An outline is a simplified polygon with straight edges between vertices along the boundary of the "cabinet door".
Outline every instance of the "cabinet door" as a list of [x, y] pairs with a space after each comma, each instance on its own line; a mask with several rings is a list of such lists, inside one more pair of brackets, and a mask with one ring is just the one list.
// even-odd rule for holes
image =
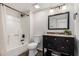
[[54, 49], [55, 49], [55, 45], [54, 44], [56, 40], [56, 38], [51, 36], [49, 36], [47, 40], [47, 48]]
[[74, 38], [66, 38], [65, 40], [65, 44], [66, 44], [69, 50], [68, 54], [69, 53], [70, 54], [74, 54]]
[[60, 52], [62, 52], [66, 50], [67, 50], [66, 46], [64, 42], [64, 37], [57, 37], [57, 40], [55, 46], [56, 44], [56, 50]]

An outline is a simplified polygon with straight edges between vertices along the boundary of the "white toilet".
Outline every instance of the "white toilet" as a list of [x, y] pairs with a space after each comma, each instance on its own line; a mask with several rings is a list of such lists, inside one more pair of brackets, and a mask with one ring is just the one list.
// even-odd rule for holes
[[32, 38], [33, 42], [29, 43], [28, 46], [29, 52], [29, 56], [35, 56], [37, 53], [38, 52], [36, 48], [37, 48], [38, 43], [40, 43], [39, 36], [33, 36], [33, 40]]

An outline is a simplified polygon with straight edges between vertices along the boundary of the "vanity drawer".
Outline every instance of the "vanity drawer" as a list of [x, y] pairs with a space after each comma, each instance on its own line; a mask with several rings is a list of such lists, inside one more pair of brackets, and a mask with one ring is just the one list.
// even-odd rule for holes
[[56, 51], [62, 52], [66, 52], [70, 51], [68, 46], [67, 46], [63, 44], [58, 44], [60, 45], [57, 45], [56, 49], [58, 50]]
[[47, 46], [48, 48], [52, 48], [57, 49], [58, 47], [56, 46], [60, 45], [63, 45], [64, 47], [63, 39], [62, 41], [63, 37], [62, 39], [59, 37], [55, 38], [57, 37], [51, 37], [51, 39], [49, 40], [47, 40]]

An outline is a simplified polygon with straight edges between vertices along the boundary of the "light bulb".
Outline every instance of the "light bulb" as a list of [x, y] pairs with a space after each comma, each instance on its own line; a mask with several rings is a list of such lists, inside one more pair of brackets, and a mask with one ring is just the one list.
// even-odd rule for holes
[[62, 10], [66, 10], [67, 6], [65, 4], [63, 7], [62, 5]]
[[55, 11], [52, 9], [50, 9], [49, 12], [52, 13]]
[[37, 4], [33, 6], [37, 9], [40, 8], [39, 4]]

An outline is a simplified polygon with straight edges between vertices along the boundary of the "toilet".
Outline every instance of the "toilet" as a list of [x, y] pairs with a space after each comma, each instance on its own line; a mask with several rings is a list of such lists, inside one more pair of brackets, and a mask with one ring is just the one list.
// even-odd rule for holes
[[38, 44], [40, 43], [39, 36], [33, 36], [32, 40], [34, 41], [28, 44], [29, 53], [29, 56], [34, 56], [38, 53], [37, 48]]

